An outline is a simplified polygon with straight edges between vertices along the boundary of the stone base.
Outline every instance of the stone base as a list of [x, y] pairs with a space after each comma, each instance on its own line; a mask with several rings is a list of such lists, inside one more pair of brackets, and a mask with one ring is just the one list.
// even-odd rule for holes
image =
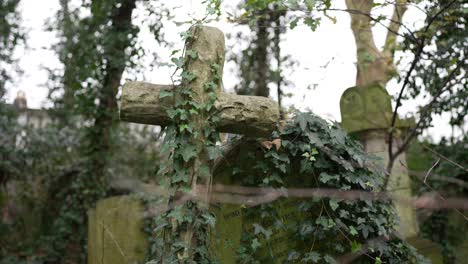
[[88, 264], [131, 264], [144, 263], [148, 245], [147, 239], [142, 229], [143, 225], [143, 207], [140, 201], [129, 196], [118, 196], [98, 201], [96, 209], [88, 211]]

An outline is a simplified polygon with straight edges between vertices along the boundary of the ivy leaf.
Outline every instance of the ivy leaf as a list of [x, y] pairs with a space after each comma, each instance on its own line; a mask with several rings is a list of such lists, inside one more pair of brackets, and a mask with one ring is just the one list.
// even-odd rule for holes
[[301, 131], [305, 132], [307, 127], [308, 122], [307, 121], [306, 116], [305, 114], [301, 114], [296, 117], [296, 120], [299, 124]]
[[191, 82], [196, 79], [196, 75], [194, 75], [194, 74], [187, 71], [183, 71], [185, 72], [182, 72], [181, 76], [183, 79], [189, 81], [187, 82]]
[[305, 5], [306, 5], [308, 10], [311, 11], [312, 11], [315, 6], [316, 2], [315, 0], [304, 0]]
[[193, 35], [191, 31], [185, 31], [181, 33], [180, 34], [181, 38], [184, 40], [191, 38]]
[[327, 254], [324, 258], [324, 260], [328, 263], [332, 263], [334, 264], [338, 262], [332, 257], [328, 255]]
[[354, 253], [361, 250], [362, 248], [362, 244], [360, 244], [360, 243], [356, 241], [352, 241], [351, 245], [352, 253]]
[[350, 234], [354, 236], [358, 234], [358, 232], [353, 226], [349, 226], [350, 232]]
[[178, 68], [182, 68], [185, 62], [184, 58], [180, 57], [178, 58], [172, 58], [171, 60], [177, 67]]
[[167, 97], [173, 96], [173, 92], [171, 91], [165, 90], [161, 90], [160, 95], [159, 93], [159, 98], [161, 99]]
[[321, 259], [320, 254], [314, 251], [311, 252], [307, 253], [306, 253], [304, 258], [303, 260], [304, 262], [313, 261], [311, 262], [316, 263]]
[[217, 146], [208, 146], [207, 149], [209, 160], [214, 160], [222, 155], [222, 153], [221, 149]]
[[311, 151], [311, 155], [317, 155], [319, 153], [317, 149], [316, 148], [312, 148]]
[[175, 209], [171, 210], [171, 211], [167, 216], [167, 217], [176, 219], [178, 222], [182, 222], [183, 218], [183, 214], [181, 208], [182, 207], [176, 207]]
[[308, 222], [303, 224], [302, 224], [300, 229], [299, 232], [300, 230], [300, 235], [305, 237], [306, 236], [310, 235], [314, 230], [315, 228], [313, 225]]
[[256, 237], [255, 239], [253, 239], [251, 246], [254, 251], [259, 247], [261, 246], [261, 244]]
[[198, 53], [196, 51], [192, 50], [186, 50], [186, 55], [191, 58], [194, 59], [196, 59], [198, 57]]
[[324, 183], [326, 183], [331, 180], [335, 180], [339, 178], [337, 175], [330, 175], [324, 172], [322, 172], [319, 176], [319, 180]]
[[336, 200], [332, 199], [330, 199], [329, 203], [332, 210], [335, 211], [336, 211], [336, 210], [339, 206], [338, 202]]
[[287, 0], [287, 5], [288, 5], [290, 9], [298, 9], [299, 7], [298, 0]]
[[184, 161], [187, 162], [192, 158], [196, 156], [197, 154], [197, 152], [195, 146], [192, 146], [188, 145], [182, 148], [184, 149], [181, 150], [181, 154]]
[[306, 17], [304, 20], [304, 24], [305, 24], [310, 27], [312, 31], [315, 31], [317, 28], [319, 24], [319, 20], [317, 19], [315, 19], [311, 17]]
[[299, 20], [299, 18], [296, 18], [290, 22], [290, 28], [291, 30], [295, 28], [295, 26], [296, 28]]

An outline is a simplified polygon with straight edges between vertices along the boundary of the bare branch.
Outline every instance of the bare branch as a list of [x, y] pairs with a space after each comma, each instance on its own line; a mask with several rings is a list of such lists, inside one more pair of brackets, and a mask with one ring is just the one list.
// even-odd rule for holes
[[463, 170], [466, 172], [468, 172], [468, 169], [456, 162], [439, 153], [433, 149], [428, 146], [424, 144], [422, 144], [423, 147], [431, 152], [440, 158], [445, 160]]
[[428, 177], [432, 171], [438, 164], [440, 161], [440, 157], [427, 172], [423, 180], [423, 181], [425, 184]]
[[[396, 120], [398, 115], [398, 109], [401, 104], [403, 97], [403, 93], [406, 86], [409, 82], [410, 75], [417, 63], [421, 54], [424, 45], [420, 45], [419, 51], [416, 55], [406, 76], [405, 80], [397, 98], [395, 107], [392, 118], [392, 121], [389, 133], [388, 142], [388, 153], [389, 161], [387, 165], [387, 173], [390, 174], [395, 160], [403, 151], [405, 151], [412, 139], [416, 136], [418, 131], [421, 127], [426, 117], [430, 114], [430, 110], [444, 92], [448, 91], [451, 87], [449, 84], [453, 79], [458, 71], [462, 66], [464, 62], [462, 61], [458, 62], [456, 67], [449, 74], [446, 78], [444, 82], [441, 86], [438, 93], [436, 94], [430, 102], [421, 108], [421, 114], [417, 123], [415, 127], [411, 129], [411, 130], [403, 141], [402, 145], [399, 146], [397, 150], [393, 153], [393, 136], [394, 136]], [[388, 183], [388, 179], [385, 185]]]
[[[441, 181], [457, 185], [460, 187], [467, 189], [468, 189], [468, 183], [462, 180], [452, 177], [443, 176], [436, 174], [432, 174], [431, 177], [432, 181], [433, 180]], [[417, 171], [409, 170], [408, 171], [409, 175], [417, 177], [421, 179], [422, 179], [425, 177], [425, 173]]]

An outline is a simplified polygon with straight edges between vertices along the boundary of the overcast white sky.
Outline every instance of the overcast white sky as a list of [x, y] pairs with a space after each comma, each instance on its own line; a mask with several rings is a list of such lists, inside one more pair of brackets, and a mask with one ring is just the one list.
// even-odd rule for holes
[[[285, 99], [285, 104], [301, 109], [309, 109], [325, 118], [340, 121], [339, 100], [344, 90], [354, 85], [356, 72], [355, 65], [355, 48], [353, 36], [349, 24], [349, 14], [342, 12], [335, 12], [330, 14], [336, 17], [336, 25], [328, 19], [323, 19], [317, 31], [313, 32], [306, 26], [300, 25], [294, 29], [287, 32], [281, 46], [283, 55], [291, 55], [293, 59], [299, 62], [298, 66], [288, 73], [288, 78], [294, 83], [294, 88], [286, 91], [294, 94], [293, 98]], [[44, 24], [47, 19], [54, 16], [59, 7], [58, 0], [22, 0], [21, 9], [24, 27], [29, 28], [28, 39], [29, 49], [19, 49], [17, 55], [20, 59], [20, 66], [25, 73], [14, 86], [9, 87], [7, 95], [7, 101], [12, 102], [18, 90], [25, 90], [29, 107], [35, 108], [46, 107], [51, 104], [46, 99], [48, 91], [46, 84], [49, 75], [42, 67], [49, 67], [60, 68], [60, 64], [54, 53], [50, 49], [51, 45], [57, 41], [55, 34], [44, 30]], [[164, 0], [168, 5], [179, 8], [173, 9], [174, 20], [164, 22], [164, 32], [167, 39], [175, 43], [175, 48], [181, 48], [183, 44], [180, 40], [179, 33], [187, 27], [177, 27], [174, 22], [186, 21], [190, 18], [200, 18], [204, 16], [205, 10], [201, 0]], [[150, 71], [148, 67], [143, 76], [137, 76], [137, 80], [159, 83], [170, 83], [171, 68], [163, 67]], [[148, 30], [144, 27], [140, 34], [140, 39], [144, 47], [149, 50], [156, 51], [163, 61], [168, 61], [171, 49], [157, 46]], [[436, 139], [443, 135], [450, 135], [450, 129], [442, 118], [436, 118], [435, 127], [428, 132]], [[411, 6], [405, 16], [405, 23], [411, 26], [416, 23], [421, 23], [425, 16], [421, 12]], [[235, 65], [230, 64], [225, 66], [224, 82], [225, 90], [232, 91], [234, 84], [238, 82], [231, 72]], [[242, 30], [241, 26], [231, 24], [224, 19], [208, 25], [217, 26], [226, 33]], [[382, 45], [386, 32], [383, 27], [376, 27], [374, 32], [378, 48]], [[420, 100], [406, 103], [401, 110], [402, 114], [414, 112]], [[242, 49], [244, 43], [237, 43], [233, 40], [227, 40], [227, 46], [237, 50]], [[395, 82], [390, 82], [388, 89], [391, 94], [395, 94], [400, 86]], [[337, 0], [332, 3], [338, 8], [345, 8], [343, 0]], [[225, 0], [229, 5], [238, 2], [237, 0]], [[144, 64], [149, 64], [151, 60], [149, 55]], [[307, 87], [316, 84], [316, 89], [307, 89]], [[381, 11], [388, 14], [391, 10], [388, 8]], [[126, 73], [126, 77], [135, 78], [130, 73]], [[271, 96], [276, 99], [276, 94], [272, 91]], [[141, 10], [137, 10], [136, 15], [141, 14]], [[139, 19], [135, 19], [135, 23], [140, 23]]]

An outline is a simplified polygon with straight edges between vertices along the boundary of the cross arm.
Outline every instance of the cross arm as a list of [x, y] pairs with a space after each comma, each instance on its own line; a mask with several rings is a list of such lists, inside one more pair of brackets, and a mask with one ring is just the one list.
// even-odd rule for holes
[[[220, 132], [240, 134], [257, 137], [264, 136], [268, 136], [275, 128], [279, 120], [279, 109], [276, 102], [268, 98], [256, 96], [244, 96], [220, 92], [213, 113], [218, 115], [220, 119], [217, 125], [217, 130]], [[142, 82], [130, 82], [125, 84], [122, 90], [120, 113], [120, 119], [124, 121], [131, 122], [164, 126], [170, 124], [171, 120], [166, 111], [173, 107], [173, 101], [172, 96], [160, 98], [161, 91], [171, 91], [174, 89], [172, 85], [158, 85]]]

